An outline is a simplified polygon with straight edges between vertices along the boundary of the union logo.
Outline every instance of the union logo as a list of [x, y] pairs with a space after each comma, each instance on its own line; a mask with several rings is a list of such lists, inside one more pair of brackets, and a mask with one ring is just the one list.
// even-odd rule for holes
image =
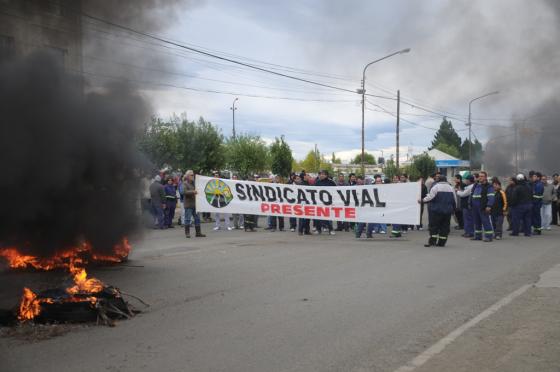
[[226, 206], [230, 203], [233, 198], [233, 195], [230, 188], [226, 183], [219, 179], [215, 179], [208, 182], [205, 187], [204, 192], [207, 200], [209, 204], [217, 208], [222, 208]]

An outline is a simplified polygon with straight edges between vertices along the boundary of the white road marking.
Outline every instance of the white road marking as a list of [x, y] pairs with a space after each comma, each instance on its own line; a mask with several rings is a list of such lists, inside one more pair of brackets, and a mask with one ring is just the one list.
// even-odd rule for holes
[[528, 284], [521, 287], [500, 300], [469, 321], [453, 331], [406, 364], [394, 371], [397, 372], [410, 372], [423, 365], [430, 359], [444, 350], [449, 345], [469, 329], [476, 325], [483, 320], [487, 318], [495, 313], [533, 286], [532, 284]]
[[540, 276], [540, 280], [536, 284], [535, 286], [541, 288], [560, 288], [560, 264], [559, 264], [544, 273]]

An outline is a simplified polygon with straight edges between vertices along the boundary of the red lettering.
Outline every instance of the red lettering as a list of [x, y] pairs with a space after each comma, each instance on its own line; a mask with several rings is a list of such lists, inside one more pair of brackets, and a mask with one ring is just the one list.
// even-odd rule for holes
[[281, 209], [279, 204], [272, 204], [271, 207], [271, 213], [275, 213], [279, 214], [281, 213]]
[[269, 211], [270, 209], [270, 205], [265, 203], [261, 203], [261, 212], [263, 212], [264, 213]]
[[356, 212], [355, 208], [344, 208], [344, 217], [348, 219], [352, 218], [356, 218]]
[[300, 216], [303, 215], [303, 209], [301, 205], [296, 205], [293, 207], [293, 211], [296, 216]]
[[305, 206], [304, 208], [304, 212], [305, 216], [315, 216], [315, 207], [313, 206]]
[[336, 218], [339, 218], [341, 215], [341, 211], [345, 208], [339, 207], [332, 207], [332, 211], [333, 211]]
[[317, 207], [316, 209], [317, 213], [317, 217], [322, 217], [320, 216], [329, 217], [330, 215], [330, 209], [327, 207]]
[[290, 205], [284, 205], [286, 204], [282, 205], [282, 213], [285, 214], [292, 214], [292, 206]]

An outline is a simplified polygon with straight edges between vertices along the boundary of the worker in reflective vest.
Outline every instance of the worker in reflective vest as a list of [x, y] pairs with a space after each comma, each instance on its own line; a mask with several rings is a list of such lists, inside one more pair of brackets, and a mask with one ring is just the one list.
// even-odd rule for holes
[[471, 240], [483, 240], [486, 242], [491, 242], [494, 235], [494, 231], [491, 220], [491, 211], [495, 201], [495, 193], [493, 187], [488, 182], [487, 177], [487, 173], [483, 171], [479, 173], [479, 182], [473, 187], [472, 198], [472, 209], [474, 220], [474, 236]]

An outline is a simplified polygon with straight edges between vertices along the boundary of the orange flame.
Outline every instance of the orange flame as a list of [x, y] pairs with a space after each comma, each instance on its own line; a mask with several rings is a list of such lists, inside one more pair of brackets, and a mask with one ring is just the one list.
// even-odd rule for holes
[[[31, 267], [40, 270], [50, 270], [60, 268], [68, 269], [73, 276], [74, 285], [65, 290], [71, 297], [61, 300], [65, 302], [89, 302], [93, 304], [97, 302], [96, 296], [89, 296], [100, 292], [106, 287], [100, 280], [93, 278], [87, 278], [87, 271], [82, 267], [88, 263], [88, 258], [94, 261], [115, 262], [121, 262], [130, 252], [132, 248], [126, 237], [122, 242], [116, 245], [113, 250], [113, 255], [98, 255], [93, 253], [91, 244], [86, 242], [72, 249], [59, 252], [50, 258], [39, 258], [34, 256], [21, 254], [16, 248], [0, 248], [0, 257], [3, 257], [11, 268], [18, 269]], [[54, 303], [56, 299], [48, 298], [39, 298], [33, 291], [28, 288], [24, 288], [19, 308], [18, 319], [21, 321], [32, 320], [41, 313], [41, 304], [46, 303]]]

